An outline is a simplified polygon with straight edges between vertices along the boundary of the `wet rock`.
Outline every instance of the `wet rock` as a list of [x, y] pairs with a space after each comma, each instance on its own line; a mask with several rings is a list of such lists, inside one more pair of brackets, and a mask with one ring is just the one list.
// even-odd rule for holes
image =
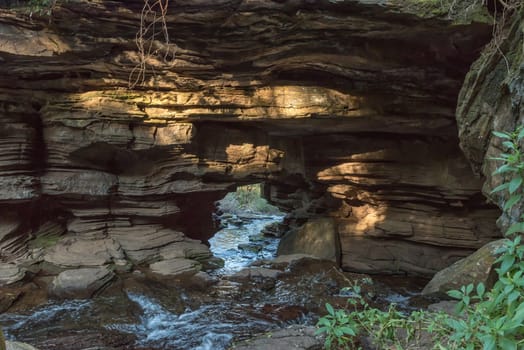
[[85, 268], [63, 271], [56, 277], [55, 277], [50, 288], [50, 295], [60, 298], [90, 298], [109, 283], [115, 276], [113, 272], [107, 267], [101, 267], [99, 268]]
[[476, 285], [481, 282], [489, 289], [493, 284], [496, 279], [494, 268], [494, 263], [497, 257], [496, 251], [504, 245], [505, 240], [501, 239], [487, 244], [468, 257], [460, 260], [435, 275], [425, 287], [422, 292], [423, 295], [439, 294], [444, 296], [447, 291], [454, 289], [460, 289], [460, 287], [472, 283]]
[[9, 309], [17, 299], [21, 296], [22, 292], [20, 291], [1, 291], [0, 298], [0, 313], [1, 313]]
[[212, 285], [217, 283], [219, 280], [217, 277], [209, 275], [208, 273], [201, 271], [199, 271], [190, 278], [187, 282], [187, 287], [193, 289], [205, 290]]
[[280, 223], [276, 222], [275, 222], [265, 226], [260, 233], [266, 236], [270, 236], [280, 238], [285, 232], [285, 228], [286, 226]]
[[264, 247], [260, 244], [250, 243], [246, 243], [244, 244], [240, 244], [238, 245], [238, 249], [249, 252], [256, 253], [260, 252], [263, 248]]
[[184, 258], [197, 260], [202, 261], [211, 258], [212, 254], [208, 246], [204, 245], [200, 241], [187, 238], [185, 237], [183, 241], [174, 243], [160, 249], [160, 256], [164, 259]]
[[298, 319], [308, 312], [305, 307], [296, 305], [275, 305], [267, 304], [263, 306], [262, 311], [265, 314], [270, 315], [280, 321], [286, 322]]
[[282, 265], [286, 266], [289, 264], [302, 259], [310, 259], [319, 260], [321, 259], [317, 257], [312, 255], [306, 254], [283, 254], [285, 255], [280, 255], [273, 259], [265, 262], [272, 265], [278, 265], [282, 266]]
[[164, 260], [154, 263], [149, 266], [152, 272], [162, 275], [168, 275], [173, 276], [189, 274], [194, 274], [202, 269], [202, 265], [198, 261], [182, 258], [175, 258]]
[[236, 280], [256, 278], [269, 279], [276, 279], [283, 271], [261, 267], [248, 267], [230, 276], [231, 279]]
[[37, 344], [39, 349], [60, 350], [104, 350], [127, 349], [135, 349], [134, 342], [136, 338], [134, 335], [130, 334], [121, 333], [114, 331], [103, 330], [98, 333], [93, 333], [89, 331], [74, 335], [66, 335], [50, 337], [48, 339]]
[[278, 255], [299, 254], [306, 254], [315, 256], [324, 259], [338, 262], [340, 259], [340, 244], [334, 221], [329, 218], [323, 218], [321, 219], [314, 219], [310, 220], [300, 228], [289, 232], [281, 238], [277, 253]]
[[222, 259], [217, 257], [212, 257], [203, 261], [202, 262], [202, 269], [206, 271], [218, 269], [224, 267], [225, 263], [226, 262]]
[[14, 341], [6, 341], [6, 350], [39, 350], [31, 345], [25, 343]]
[[323, 340], [314, 334], [316, 329], [315, 327], [309, 326], [293, 326], [288, 328], [261, 335], [232, 347], [229, 349], [242, 350], [287, 350], [291, 349], [314, 350], [321, 350], [323, 347]]
[[0, 263], [0, 286], [2, 286], [16, 282], [24, 278], [25, 274], [25, 269], [19, 266], [12, 264]]

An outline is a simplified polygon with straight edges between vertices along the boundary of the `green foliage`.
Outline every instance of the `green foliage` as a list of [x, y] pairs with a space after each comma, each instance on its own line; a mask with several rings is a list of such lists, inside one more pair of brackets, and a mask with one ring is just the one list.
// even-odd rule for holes
[[[371, 336], [375, 344], [382, 350], [394, 344], [396, 349], [404, 349], [410, 341], [417, 338], [424, 331], [433, 337], [434, 349], [445, 350], [474, 350], [478, 349], [489, 350], [501, 349], [506, 350], [524, 350], [524, 246], [521, 241], [524, 230], [524, 215], [520, 215], [519, 221], [512, 224], [505, 234], [507, 239], [496, 260], [498, 280], [489, 291], [483, 283], [476, 285], [471, 284], [449, 292], [449, 296], [458, 300], [457, 311], [458, 317], [441, 313], [432, 313], [425, 311], [417, 311], [407, 315], [397, 311], [394, 304], [386, 311], [370, 307], [358, 293], [356, 298], [350, 299], [349, 304], [353, 309], [349, 312], [342, 310], [334, 310], [330, 304], [325, 305], [329, 314], [318, 321], [318, 332], [326, 335], [325, 347], [330, 350], [334, 345], [345, 348], [356, 345], [356, 336], [362, 333]], [[524, 171], [524, 163], [522, 145], [524, 138], [524, 127], [519, 127], [513, 133], [494, 132], [495, 136], [501, 138], [506, 151], [495, 159], [503, 162], [493, 174], [505, 176], [505, 182], [494, 189], [493, 193], [507, 191], [508, 198], [503, 207], [504, 211], [509, 214], [515, 205], [522, 203]]]
[[[496, 261], [498, 279], [492, 289], [486, 292], [483, 283], [476, 286], [471, 284], [454, 291], [449, 291], [449, 295], [459, 300], [458, 311], [462, 313], [463, 319], [446, 321], [452, 332], [449, 342], [457, 348], [476, 349], [502, 349], [515, 350], [524, 348], [524, 246], [521, 241], [524, 230], [524, 216], [520, 215], [520, 220], [509, 227], [505, 234], [507, 240], [499, 252], [499, 256]], [[522, 202], [524, 170], [524, 162], [521, 143], [524, 138], [524, 129], [522, 125], [513, 132], [493, 132], [495, 136], [502, 139], [502, 144], [507, 150], [495, 159], [503, 162], [492, 175], [506, 176], [506, 181], [494, 189], [492, 193], [507, 191], [508, 197], [503, 207], [504, 211], [509, 214], [515, 205]]]
[[235, 192], [228, 193], [219, 203], [220, 210], [224, 212], [236, 214], [247, 212], [259, 214], [278, 214], [280, 213], [278, 209], [270, 204], [265, 199], [261, 197], [261, 184], [252, 184], [254, 185], [239, 186]]
[[54, 7], [56, 6], [57, 0], [30, 0], [29, 4], [30, 6], [31, 11], [31, 15], [35, 13], [41, 15], [51, 16]]
[[50, 16], [53, 10], [56, 6], [59, 1], [66, 1], [64, 0], [20, 0], [11, 2], [11, 7], [16, 10], [25, 13], [29, 14], [29, 18], [36, 14], [43, 16]]
[[28, 243], [30, 248], [48, 248], [54, 246], [61, 238], [61, 236], [56, 234], [50, 234], [46, 235], [40, 235], [36, 237]]
[[[396, 304], [391, 304], [385, 311], [370, 306], [361, 295], [359, 285], [352, 288], [354, 297], [349, 299], [346, 310], [335, 310], [330, 304], [326, 304], [327, 315], [319, 319], [317, 326], [317, 334], [324, 334], [326, 338], [324, 345], [326, 349], [360, 349], [358, 342], [358, 336], [365, 335], [370, 337], [377, 348], [382, 349], [394, 348], [399, 350], [422, 345], [421, 333], [424, 332], [442, 335], [447, 332], [443, 322], [448, 316], [442, 313], [434, 313], [420, 310], [409, 313], [404, 313], [398, 310]], [[439, 349], [440, 342], [436, 342], [435, 349]]]

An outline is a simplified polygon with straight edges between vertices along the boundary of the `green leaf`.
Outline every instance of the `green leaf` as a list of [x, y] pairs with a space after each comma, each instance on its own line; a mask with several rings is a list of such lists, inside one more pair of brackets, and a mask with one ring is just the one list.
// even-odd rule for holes
[[517, 309], [514, 316], [513, 315], [512, 321], [518, 322], [522, 324], [523, 322], [524, 324], [524, 303], [521, 303]]
[[524, 232], [524, 222], [517, 222], [510, 226], [509, 229], [505, 232], [506, 236], [508, 236], [518, 232]]
[[494, 336], [490, 335], [486, 335], [481, 338], [481, 339], [483, 347], [483, 350], [495, 350], [496, 342], [496, 340]]
[[517, 171], [517, 168], [509, 164], [505, 164], [497, 168], [493, 173], [493, 175], [501, 174], [509, 172], [513, 172]]
[[509, 190], [510, 194], [512, 194], [516, 192], [522, 184], [523, 180], [521, 176], [516, 176], [518, 177], [513, 178], [509, 184]]
[[475, 286], [471, 283], [467, 285], [466, 290], [466, 294], [468, 294], [468, 295], [473, 291], [474, 287]]
[[513, 150], [515, 149], [515, 144], [513, 142], [509, 141], [505, 141], [504, 140], [503, 145], [506, 147]]
[[325, 304], [326, 309], [330, 315], [334, 316], [335, 312], [333, 306], [328, 303]]
[[355, 336], [356, 334], [355, 330], [349, 327], [341, 327], [340, 330], [345, 334], [352, 335], [350, 336]]
[[319, 328], [315, 331], [315, 335], [319, 335], [323, 333], [326, 333], [328, 331], [328, 327], [321, 327]]
[[461, 291], [457, 290], [451, 290], [446, 293], [451, 297], [455, 299], [462, 299], [463, 295], [463, 293]]
[[509, 187], [509, 183], [504, 183], [494, 188], [491, 192], [492, 194], [506, 189]]
[[517, 341], [514, 339], [507, 338], [505, 337], [500, 337], [498, 343], [498, 347], [499, 349], [508, 350], [517, 350]]
[[522, 127], [520, 127], [519, 130], [520, 130], [518, 134], [517, 138], [519, 141], [523, 139], [524, 137], [524, 128]]
[[520, 291], [516, 290], [512, 292], [511, 292], [509, 296], [508, 297], [507, 303], [508, 305], [513, 303], [514, 302], [521, 296]]
[[478, 296], [481, 297], [484, 295], [485, 291], [485, 287], [483, 283], [482, 282], [478, 284], [476, 289], [477, 293]]
[[493, 135], [494, 135], [500, 138], [507, 139], [511, 139], [511, 138], [510, 134], [503, 132], [493, 131]]
[[505, 204], [503, 208], [504, 211], [507, 211], [512, 208], [515, 204], [521, 200], [522, 196], [521, 194], [516, 194], [518, 195], [512, 195]]

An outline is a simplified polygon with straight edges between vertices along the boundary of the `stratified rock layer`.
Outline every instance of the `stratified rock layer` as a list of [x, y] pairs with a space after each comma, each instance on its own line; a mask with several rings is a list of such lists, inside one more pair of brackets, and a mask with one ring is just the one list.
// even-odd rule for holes
[[[40, 264], [51, 264], [63, 269], [76, 265], [86, 267], [128, 262], [166, 268], [162, 260], [190, 259], [201, 262], [210, 256], [209, 251], [187, 239], [207, 240], [215, 230], [211, 215], [216, 201], [237, 184], [265, 182], [266, 196], [289, 214], [286, 223], [295, 228], [314, 218], [331, 216], [340, 237], [343, 268], [369, 272], [434, 273], [499, 235], [493, 223], [499, 212], [484, 202], [480, 193], [481, 180], [475, 178], [458, 147], [454, 114], [456, 99], [465, 72], [492, 31], [483, 24], [456, 25], [436, 19], [425, 19], [396, 6], [355, 1], [214, 1], [170, 1], [167, 21], [171, 45], [156, 41], [148, 59], [149, 66], [144, 84], [127, 90], [129, 79], [135, 78], [140, 62], [135, 43], [143, 1], [70, 1], [54, 8], [52, 18], [30, 19], [13, 11], [0, 10], [0, 211], [0, 245], [2, 262], [30, 266], [34, 272]], [[176, 54], [169, 66], [162, 59], [176, 46]]]

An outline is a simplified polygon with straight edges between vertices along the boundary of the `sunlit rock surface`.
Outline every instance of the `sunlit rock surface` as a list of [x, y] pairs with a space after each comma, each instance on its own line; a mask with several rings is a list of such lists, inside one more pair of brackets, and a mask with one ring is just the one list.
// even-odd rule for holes
[[[371, 272], [404, 272], [430, 275], [499, 236], [493, 222], [500, 212], [486, 204], [480, 192], [482, 180], [475, 178], [460, 150], [454, 114], [457, 96], [466, 72], [491, 34], [491, 27], [481, 24], [452, 25], [449, 21], [425, 18], [394, 4], [372, 1], [170, 1], [168, 18], [171, 47], [155, 41], [144, 85], [126, 89], [139, 63], [135, 42], [143, 2], [137, 1], [65, 2], [55, 8], [50, 18], [28, 17], [9, 9], [0, 10], [0, 240], [1, 262], [38, 267], [42, 260], [59, 268], [71, 267], [78, 255], [77, 266], [112, 265], [124, 258], [135, 264], [152, 264], [171, 259], [204, 260], [208, 252], [170, 256], [170, 251], [179, 252], [191, 239], [206, 240], [216, 231], [211, 216], [215, 202], [238, 183], [265, 182], [265, 195], [289, 214], [286, 223], [295, 228], [313, 218], [332, 216], [341, 240], [341, 262], [344, 269]], [[169, 66], [161, 58], [172, 48], [178, 48]]]

